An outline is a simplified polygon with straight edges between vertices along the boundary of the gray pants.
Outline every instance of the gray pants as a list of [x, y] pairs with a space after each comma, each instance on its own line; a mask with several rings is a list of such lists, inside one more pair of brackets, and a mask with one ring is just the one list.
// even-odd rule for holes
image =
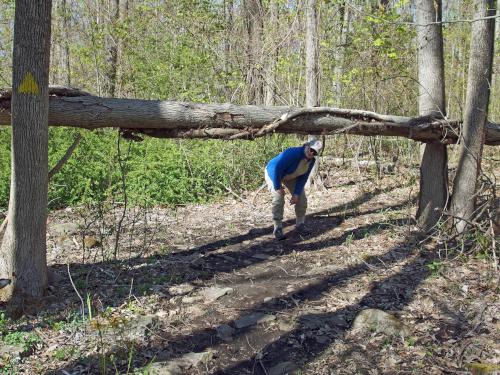
[[[282, 225], [284, 211], [285, 199], [284, 195], [275, 190], [272, 182], [268, 175], [267, 170], [265, 172], [265, 177], [268, 188], [272, 196], [272, 210], [273, 220], [275, 227], [281, 227]], [[303, 190], [299, 197], [299, 200], [297, 204], [295, 204], [295, 212], [298, 224], [303, 223], [305, 218], [307, 207], [307, 198]], [[283, 181], [283, 183], [292, 195], [295, 187], [296, 179], [293, 179], [288, 181]]]

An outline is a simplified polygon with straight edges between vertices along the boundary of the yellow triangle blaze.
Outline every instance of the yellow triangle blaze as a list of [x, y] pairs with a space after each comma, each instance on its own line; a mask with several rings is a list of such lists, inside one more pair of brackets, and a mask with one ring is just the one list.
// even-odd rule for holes
[[39, 87], [35, 80], [33, 76], [30, 72], [27, 72], [24, 77], [18, 89], [18, 93], [21, 94], [26, 94], [39, 95], [40, 91]]

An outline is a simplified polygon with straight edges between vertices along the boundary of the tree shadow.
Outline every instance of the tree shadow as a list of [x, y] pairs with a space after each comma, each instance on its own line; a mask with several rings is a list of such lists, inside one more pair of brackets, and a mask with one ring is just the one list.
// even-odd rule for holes
[[[286, 241], [279, 243], [272, 238], [259, 238], [272, 234], [272, 226], [250, 231], [244, 235], [240, 235], [207, 243], [179, 253], [129, 259], [125, 261], [108, 261], [91, 264], [70, 264], [72, 277], [82, 296], [100, 296], [102, 306], [118, 306], [129, 299], [132, 293], [145, 295], [157, 293], [151, 287], [167, 283], [170, 285], [197, 280], [210, 280], [216, 273], [230, 272], [265, 262], [252, 256], [266, 247], [270, 256], [284, 256], [291, 252], [312, 251], [341, 244], [347, 240], [354, 241], [361, 239], [392, 226], [405, 224], [407, 220], [403, 219], [376, 224], [371, 224], [348, 231], [339, 236], [316, 242], [310, 242], [314, 238], [322, 235], [336, 227], [343, 221], [343, 217], [330, 215], [334, 212], [343, 211], [346, 219], [382, 211], [399, 210], [405, 207], [409, 202], [358, 212], [357, 207], [373, 198], [377, 195], [392, 190], [387, 188], [383, 190], [378, 189], [364, 193], [352, 201], [325, 209], [308, 215], [313, 226], [313, 232], [307, 239], [293, 233]], [[59, 295], [65, 287], [59, 288], [62, 283], [68, 283], [67, 265], [54, 265], [50, 268], [59, 275], [61, 280], [52, 287], [52, 294], [47, 297], [45, 305], [41, 311], [48, 313], [55, 319], [64, 320], [69, 304], [80, 310], [81, 302], [73, 291], [64, 296]], [[180, 271], [165, 270], [160, 277], [155, 277], [154, 272], [158, 269], [163, 270], [162, 265], [177, 261], [184, 262], [188, 259]], [[115, 284], [119, 284], [107, 301], [103, 289], [113, 288]], [[241, 245], [236, 251], [220, 251], [235, 245]], [[258, 241], [250, 246], [243, 244], [249, 241]], [[61, 298], [68, 300], [66, 304], [59, 304]], [[195, 262], [190, 262], [189, 257], [198, 257]], [[295, 220], [289, 220], [284, 224], [291, 225]], [[171, 274], [170, 278], [163, 276]]]
[[[90, 264], [70, 264], [73, 279], [82, 295], [89, 293], [93, 294], [99, 291], [104, 285], [116, 284], [118, 279], [120, 285], [125, 286], [116, 290], [119, 295], [119, 299], [127, 299], [130, 294], [130, 288], [135, 286], [156, 284], [188, 282], [195, 279], [204, 280], [212, 278], [215, 272], [228, 272], [264, 262], [251, 256], [265, 248], [272, 248], [270, 255], [285, 255], [292, 251], [305, 251], [318, 250], [324, 247], [342, 243], [347, 239], [356, 240], [393, 225], [401, 225], [404, 221], [400, 220], [392, 223], [388, 222], [377, 228], [375, 224], [349, 231], [337, 238], [317, 243], [311, 243], [312, 239], [322, 235], [336, 227], [345, 219], [369, 214], [377, 212], [382, 209], [373, 209], [362, 212], [357, 212], [356, 208], [379, 194], [390, 191], [391, 189], [378, 190], [364, 193], [350, 202], [325, 209], [308, 215], [309, 221], [313, 227], [312, 235], [305, 238], [292, 232], [288, 239], [279, 243], [272, 238], [264, 238], [272, 234], [272, 226], [253, 229], [244, 234], [218, 240], [176, 253], [128, 259], [123, 261], [116, 261], [112, 260]], [[154, 280], [149, 269], [154, 270], [156, 266], [161, 268], [161, 264], [171, 262], [183, 265], [171, 279]], [[64, 280], [60, 282], [68, 282], [67, 265], [54, 265], [50, 268]], [[405, 202], [400, 204], [384, 207], [383, 210], [399, 210], [409, 203]], [[92, 273], [99, 273], [99, 284], [89, 285], [92, 280]], [[345, 212], [343, 217], [330, 215], [339, 211]], [[293, 225], [294, 219], [284, 222], [285, 226]], [[145, 287], [139, 292], [147, 294], [151, 292]], [[72, 303], [77, 303], [76, 295], [71, 295]], [[230, 251], [233, 246], [242, 247], [236, 251]], [[304, 240], [308, 240], [308, 244], [301, 244]], [[137, 294], [137, 287], [131, 291]], [[244, 245], [250, 241], [250, 246]], [[59, 285], [54, 285], [56, 291]]]
[[[280, 338], [278, 342], [271, 343], [263, 351], [264, 355], [263, 359], [252, 358], [232, 365], [220, 370], [216, 374], [242, 374], [251, 368], [255, 369], [254, 374], [266, 374], [265, 369], [256, 367], [255, 363], [262, 363], [266, 369], [283, 362], [300, 360], [302, 366], [321, 355], [327, 348], [337, 340], [342, 340], [348, 331], [345, 326], [344, 322], [350, 323], [359, 311], [365, 308], [374, 308], [383, 310], [394, 309], [394, 305], [400, 311], [412, 301], [413, 296], [418, 286], [429, 274], [425, 266], [435, 258], [436, 254], [428, 254], [422, 264], [422, 258], [418, 258], [414, 261], [407, 264], [402, 268], [401, 272], [382, 281], [374, 283], [369, 293], [362, 298], [359, 302], [327, 314], [309, 314], [301, 317], [299, 328]], [[326, 325], [336, 328], [334, 334], [321, 342], [316, 341], [317, 331]], [[292, 337], [299, 337], [305, 333], [305, 340], [299, 348], [282, 344]], [[406, 285], [404, 293], [395, 294], [390, 290], [393, 285]], [[339, 280], [334, 276], [325, 281], [328, 286], [333, 280], [333, 284], [337, 284]], [[381, 370], [375, 363], [369, 362], [366, 370], [374, 368]], [[310, 291], [306, 291], [306, 295], [310, 295]], [[322, 291], [327, 288], [318, 288]], [[319, 290], [314, 293], [316, 295]]]
[[[238, 242], [234, 237], [228, 240], [230, 245], [224, 245], [224, 240], [212, 248], [210, 243], [188, 251], [170, 255], [136, 259], [124, 262], [111, 261], [98, 263], [93, 265], [71, 265], [74, 281], [78, 284], [88, 286], [83, 291], [83, 296], [89, 293], [93, 295], [99, 294], [100, 290], [116, 283], [117, 275], [120, 275], [120, 285], [129, 287], [124, 287], [116, 291], [119, 295], [113, 296], [118, 306], [130, 297], [132, 284], [134, 288], [132, 294], [140, 292], [144, 295], [155, 293], [150, 287], [167, 283], [171, 285], [188, 282], [208, 280], [212, 279], [215, 274], [235, 271], [257, 265], [266, 261], [253, 256], [265, 250], [268, 256], [281, 257], [292, 253], [317, 251], [328, 247], [340, 245], [348, 241], [352, 242], [366, 238], [396, 226], [397, 227], [411, 223], [412, 219], [404, 218], [369, 224], [346, 231], [337, 236], [314, 241], [315, 238], [322, 235], [338, 226], [340, 221], [322, 217], [318, 219], [312, 219], [314, 223], [312, 235], [305, 238], [293, 233], [287, 240], [278, 242], [272, 238], [257, 241], [253, 244], [243, 245], [235, 249], [231, 246], [243, 244], [251, 236], [238, 236]], [[94, 284], [89, 272], [100, 272], [99, 282]], [[180, 262], [181, 266], [175, 270], [169, 269], [169, 264], [176, 261]], [[53, 266], [61, 272], [66, 272], [66, 266]], [[161, 276], [157, 279], [154, 275], [154, 271], [164, 271]], [[73, 303], [78, 303], [76, 296], [72, 294]], [[392, 207], [397, 210], [405, 204], [401, 204]], [[169, 274], [175, 274], [173, 278], [163, 277]], [[370, 210], [359, 215], [374, 212]], [[142, 285], [148, 287], [137, 290]], [[268, 227], [269, 233], [273, 228]]]
[[[373, 191], [365, 192], [351, 201], [344, 204], [340, 204], [320, 211], [311, 213], [307, 215], [308, 219], [320, 218], [325, 219], [334, 219], [333, 226], [340, 224], [339, 218], [342, 221], [346, 219], [377, 212], [377, 209], [362, 212], [358, 212], [354, 209], [369, 201], [380, 194], [390, 192], [393, 188], [386, 188], [384, 189], [374, 189]], [[188, 256], [194, 254], [204, 254], [218, 250], [224, 247], [243, 243], [245, 241], [251, 241], [263, 236], [272, 234], [273, 229], [272, 224], [264, 227], [251, 229], [247, 233], [211, 242], [194, 248], [190, 250], [182, 251], [182, 256]], [[402, 208], [411, 201], [406, 201], [404, 203], [392, 206], [387, 206], [386, 209], [398, 210]], [[294, 219], [283, 221], [284, 227], [290, 226], [294, 224]], [[328, 228], [322, 228], [322, 230], [314, 231], [312, 234], [313, 236], [318, 235]], [[344, 213], [340, 217], [332, 214], [342, 212]]]
[[[399, 210], [405, 207], [409, 202], [359, 212], [356, 208], [383, 191], [379, 191], [367, 192], [348, 203], [335, 206], [309, 215], [314, 229], [312, 235], [307, 240], [297, 235], [292, 236], [282, 244], [278, 244], [273, 238], [259, 238], [272, 233], [272, 227], [266, 227], [258, 231], [250, 231], [246, 234], [215, 241], [179, 253], [119, 261], [108, 261], [89, 265], [71, 264], [72, 271], [77, 273], [75, 280], [81, 282], [89, 277], [91, 271], [110, 273], [109, 280], [115, 282], [120, 278], [120, 283], [126, 286], [133, 280], [135, 285], [142, 283], [152, 284], [152, 272], [163, 263], [167, 264], [178, 259], [201, 255], [200, 262], [193, 264], [189, 263], [187, 267], [190, 271], [179, 275], [178, 279], [162, 280], [163, 284], [174, 285], [182, 282], [212, 279], [216, 273], [231, 272], [264, 262], [265, 261], [251, 256], [266, 247], [271, 248], [269, 254], [278, 257], [294, 252], [315, 251], [342, 244], [347, 240], [354, 241], [361, 239], [392, 227], [408, 224], [413, 219], [400, 219], [370, 224], [347, 231], [337, 236], [313, 241], [339, 225], [339, 216], [331, 216], [334, 212], [344, 211], [343, 219], [376, 213], [382, 211]], [[292, 300], [296, 297], [310, 299], [319, 298], [322, 293], [337, 285], [341, 285], [347, 280], [370, 270], [369, 263], [380, 264], [381, 260], [385, 265], [402, 260], [408, 256], [394, 248], [383, 256], [366, 259], [364, 263], [333, 273], [302, 290], [287, 294], [283, 298], [273, 299], [267, 303], [255, 306], [243, 312], [242, 316], [257, 311], [266, 311], [272, 314], [287, 310], [289, 305], [282, 300]], [[177, 355], [181, 355], [190, 349], [197, 351], [224, 343], [216, 335], [215, 329], [208, 328], [196, 332], [189, 336], [173, 337], [169, 340]], [[59, 299], [66, 298], [57, 288], [53, 297], [57, 303], [47, 306], [45, 311], [51, 314], [55, 320], [64, 318], [67, 313], [68, 304], [79, 309], [80, 302], [73, 293], [69, 296], [68, 303], [60, 304]], [[102, 277], [96, 285], [88, 285], [87, 291], [96, 295], [110, 286], [102, 283]], [[129, 287], [119, 294], [113, 293], [118, 305], [130, 299]], [[66, 265], [56, 265], [52, 267], [61, 272], [66, 272]], [[234, 245], [242, 245], [235, 251], [220, 251]], [[242, 338], [251, 329], [240, 329], [237, 335]], [[161, 352], [163, 347], [153, 347], [146, 350]], [[85, 359], [92, 362], [99, 359], [95, 356], [90, 356]], [[144, 294], [155, 294], [156, 290], [148, 289]], [[273, 276], [262, 274], [257, 280]], [[245, 246], [244, 241], [259, 241]], [[147, 349], [139, 347], [135, 351], [139, 353]], [[230, 253], [233, 259], [223, 258]], [[244, 368], [246, 361], [237, 366]], [[292, 219], [285, 224], [293, 224]], [[327, 315], [320, 319], [328, 319]], [[239, 373], [236, 368], [233, 373]], [[35, 328], [31, 324], [29, 329]], [[226, 324], [234, 324], [233, 321]]]
[[[387, 309], [387, 303], [401, 309], [410, 302], [417, 287], [428, 274], [425, 265], [434, 259], [435, 255], [423, 254], [404, 266], [400, 273], [373, 284], [369, 292], [358, 302], [332, 312], [321, 314], [308, 314], [301, 317], [297, 328], [270, 343], [259, 353], [246, 360], [228, 365], [224, 368], [218, 370], [217, 374], [242, 374], [246, 373], [267, 374], [265, 369], [282, 362], [300, 360], [300, 366], [320, 355], [330, 344], [346, 333], [355, 314], [364, 307]], [[285, 299], [310, 302], [322, 298], [324, 293], [346, 284], [357, 276], [367, 273], [382, 262], [386, 267], [416, 255], [417, 247], [407, 243], [418, 244], [413, 235], [404, 239], [401, 243], [382, 255], [369, 257], [363, 262], [323, 276], [313, 283], [279, 298], [260, 303], [240, 313], [239, 318], [255, 312], [263, 312], [274, 315], [286, 311], [289, 307]], [[187, 335], [169, 337], [165, 345], [168, 345], [170, 353], [176, 353], [168, 359], [182, 356], [190, 351], [200, 352], [225, 343], [217, 335], [216, 328], [206, 328]], [[316, 341], [313, 334], [306, 337], [297, 348], [286, 344], [287, 340], [301, 337], [308, 332], [313, 332], [326, 324], [335, 328], [336, 334], [321, 342]], [[235, 340], [242, 340], [251, 332], [252, 326], [236, 330]], [[162, 344], [152, 348], [148, 346], [136, 348], [136, 353], [146, 350], [161, 353], [165, 349]], [[404, 285], [404, 291], [396, 295], [389, 286]], [[98, 360], [98, 356], [88, 356], [85, 361], [94, 362]], [[235, 326], [236, 318], [230, 321], [220, 323]], [[75, 362], [67, 368], [78, 364]], [[58, 371], [49, 373], [54, 375]]]

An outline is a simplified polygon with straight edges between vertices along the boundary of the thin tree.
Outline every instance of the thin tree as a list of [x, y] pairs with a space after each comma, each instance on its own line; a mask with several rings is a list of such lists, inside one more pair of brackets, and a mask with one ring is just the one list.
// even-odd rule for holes
[[[454, 181], [450, 212], [455, 218], [455, 229], [461, 234], [467, 226], [467, 220], [471, 218], [474, 212], [476, 204], [476, 193], [478, 186], [478, 178], [480, 173], [484, 139], [491, 85], [495, 29], [495, 18], [489, 18], [473, 22], [472, 29], [466, 101], [463, 128], [463, 140], [460, 145], [459, 154], [459, 161]], [[495, 16], [495, 0], [475, 0], [475, 6], [476, 10], [475, 19]]]
[[24, 301], [42, 296], [47, 286], [46, 242], [47, 194], [48, 164], [48, 83], [51, 24], [51, 0], [17, 0], [15, 6], [13, 62], [12, 122], [12, 166], [10, 196], [7, 227], [0, 250], [0, 272], [1, 278], [11, 279], [11, 285], [1, 290], [0, 299], [12, 301], [12, 306], [21, 307]]
[[[416, 9], [418, 48], [419, 114], [423, 116], [431, 116], [439, 118], [445, 117], [445, 87], [442, 28], [440, 24], [442, 8], [441, 0], [416, 0]], [[434, 227], [439, 220], [446, 205], [448, 197], [448, 183], [447, 152], [446, 145], [435, 143], [427, 143], [423, 152], [420, 169], [420, 187], [417, 217], [418, 224], [423, 230], [427, 231]]]
[[63, 45], [64, 56], [65, 72], [65, 77], [66, 77], [65, 81], [67, 86], [71, 88], [71, 76], [70, 51], [69, 38], [71, 31], [69, 23], [70, 13], [70, 9], [68, 9], [67, 0], [62, 0], [61, 9], [63, 20], [63, 26], [65, 39]]
[[276, 99], [276, 70], [278, 58], [278, 45], [276, 41], [279, 22], [278, 19], [278, 4], [277, 0], [269, 0], [269, 8], [267, 22], [266, 32], [264, 36], [266, 42], [265, 49], [270, 52], [266, 53], [267, 58], [264, 62], [264, 104], [267, 106], [275, 105]]
[[261, 0], [244, 0], [243, 5], [244, 19], [247, 36], [246, 54], [247, 60], [246, 91], [246, 100], [247, 104], [263, 104], [263, 89], [261, 68], [262, 48], [263, 20], [263, 6]]
[[[317, 0], [306, 0], [306, 34], [305, 39], [306, 61], [306, 107], [318, 107], [320, 103], [319, 84], [319, 48], [318, 27]], [[309, 182], [314, 181], [318, 186], [322, 186], [321, 180], [317, 172], [320, 164], [316, 162], [310, 175]], [[318, 139], [318, 135], [309, 135], [308, 140], [310, 141]]]
[[67, 0], [53, 0], [54, 13], [52, 17], [52, 25], [51, 62], [53, 69], [50, 70], [50, 74], [49, 81], [55, 84], [60, 84], [69, 87], [71, 86], [70, 46], [71, 36], [73, 33], [70, 24], [70, 5], [67, 4]]
[[106, 37], [107, 53], [107, 57], [105, 73], [106, 77], [105, 84], [105, 91], [107, 96], [115, 97], [117, 92], [117, 84], [118, 64], [120, 40], [121, 39], [117, 32], [116, 32], [120, 18], [120, 0], [110, 0], [108, 4], [109, 8], [110, 18], [109, 22], [110, 26], [109, 34]]
[[306, 34], [305, 39], [306, 61], [306, 107], [315, 107], [319, 106], [319, 55], [318, 32], [318, 25], [317, 4], [317, 0], [307, 0], [306, 5]]
[[226, 26], [226, 32], [224, 33], [223, 40], [224, 49], [222, 62], [223, 66], [224, 78], [225, 82], [224, 87], [224, 98], [226, 101], [230, 101], [232, 92], [229, 86], [229, 78], [231, 74], [232, 70], [231, 56], [232, 50], [232, 44], [234, 28], [234, 5], [233, 0], [224, 0], [223, 4], [225, 24]]
[[342, 1], [338, 6], [338, 22], [337, 45], [334, 51], [334, 74], [335, 80], [333, 83], [333, 88], [335, 100], [334, 105], [337, 107], [341, 107], [342, 103], [342, 95], [343, 87], [342, 78], [344, 71], [344, 56], [346, 52], [349, 23], [350, 15], [349, 8], [345, 1]]

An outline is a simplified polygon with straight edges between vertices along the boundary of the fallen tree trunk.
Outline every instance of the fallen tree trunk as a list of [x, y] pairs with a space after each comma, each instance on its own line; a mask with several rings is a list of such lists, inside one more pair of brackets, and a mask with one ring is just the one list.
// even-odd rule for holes
[[332, 165], [337, 167], [341, 167], [345, 166], [353, 168], [357, 168], [363, 171], [372, 168], [376, 168], [382, 173], [392, 173], [395, 168], [395, 163], [379, 162], [372, 160], [362, 160], [354, 158], [341, 158], [329, 156], [321, 156], [320, 159], [322, 165]]
[[[369, 136], [398, 136], [428, 143], [456, 143], [460, 133], [460, 122], [424, 117], [414, 118], [379, 114], [367, 111], [321, 107], [303, 109], [281, 106], [271, 107], [247, 105], [219, 104], [203, 104], [169, 101], [106, 98], [98, 97], [76, 90], [54, 87], [50, 91], [49, 126], [64, 126], [94, 129], [109, 127], [120, 128], [125, 137], [136, 138], [137, 133], [160, 138], [206, 138], [229, 139], [252, 139], [274, 132], [285, 133], [326, 135], [330, 134], [345, 133]], [[10, 125], [10, 91], [6, 90], [0, 92], [0, 124]], [[489, 145], [500, 145], [500, 125], [489, 123], [485, 143]]]

